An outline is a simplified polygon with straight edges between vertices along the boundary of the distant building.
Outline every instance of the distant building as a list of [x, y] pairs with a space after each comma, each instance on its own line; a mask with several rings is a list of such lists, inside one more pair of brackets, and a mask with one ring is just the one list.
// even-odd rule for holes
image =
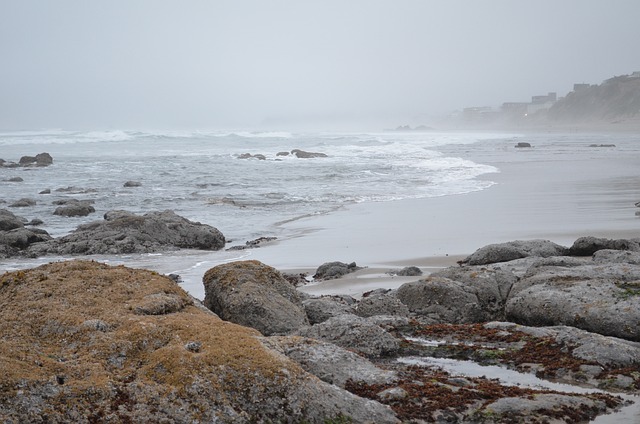
[[554, 103], [557, 99], [557, 93], [553, 92], [550, 92], [546, 95], [544, 95], [532, 96], [532, 99], [531, 103], [533, 104], [537, 104]]
[[463, 109], [463, 119], [468, 122], [477, 122], [486, 120], [486, 118], [493, 115], [494, 113], [492, 108], [487, 106], [481, 107], [469, 107]]
[[590, 86], [589, 84], [581, 83], [575, 83], [573, 87], [573, 91], [576, 92], [589, 88]]
[[524, 117], [527, 113], [527, 109], [530, 103], [520, 102], [506, 102], [502, 104], [501, 110], [504, 114], [513, 117]]

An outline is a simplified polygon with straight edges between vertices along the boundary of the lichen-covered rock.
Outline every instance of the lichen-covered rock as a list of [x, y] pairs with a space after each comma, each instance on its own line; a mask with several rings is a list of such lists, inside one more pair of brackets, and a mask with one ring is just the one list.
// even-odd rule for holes
[[461, 263], [469, 265], [483, 265], [501, 262], [506, 262], [517, 259], [533, 256], [541, 257], [560, 256], [567, 254], [567, 248], [547, 240], [531, 240], [525, 241], [517, 240], [509, 242], [488, 245], [479, 249], [471, 255], [464, 259]]
[[225, 320], [257, 329], [264, 335], [287, 334], [309, 324], [307, 317], [297, 292], [293, 286], [275, 269], [256, 260], [234, 262], [217, 266], [207, 271], [203, 278], [205, 292], [204, 305]]
[[160, 212], [151, 212], [141, 216], [121, 213], [113, 214], [109, 212], [105, 215], [108, 219], [81, 225], [69, 235], [44, 243], [32, 246], [28, 253], [33, 256], [39, 256], [47, 254], [74, 255], [103, 254], [146, 253], [179, 248], [210, 250], [218, 250], [224, 247], [225, 239], [221, 232], [211, 226], [191, 221], [176, 214], [171, 210]]
[[399, 349], [399, 341], [386, 331], [379, 326], [363, 318], [353, 315], [341, 315], [329, 319], [321, 323], [310, 327], [304, 328], [298, 332], [300, 336], [318, 339], [326, 342], [333, 343], [344, 348], [358, 352], [368, 357], [382, 357], [395, 354]]
[[[398, 423], [391, 409], [376, 402], [360, 398], [336, 386], [323, 382], [280, 353], [264, 347], [257, 331], [220, 320], [215, 315], [192, 304], [191, 298], [171, 280], [154, 272], [109, 266], [90, 261], [71, 261], [50, 264], [33, 269], [4, 274], [0, 278], [0, 401], [0, 421], [7, 423], [47, 422], [127, 422], [146, 423], [169, 422], [300, 422], [321, 423], [341, 417], [349, 417], [355, 422]], [[168, 295], [181, 300], [184, 308], [159, 315], [136, 314], [136, 307], [157, 294]]]

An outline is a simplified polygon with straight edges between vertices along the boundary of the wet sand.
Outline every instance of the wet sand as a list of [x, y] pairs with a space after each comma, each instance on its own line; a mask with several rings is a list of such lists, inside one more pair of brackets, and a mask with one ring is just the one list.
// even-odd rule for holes
[[395, 288], [407, 278], [391, 277], [385, 271], [412, 265], [422, 268], [425, 273], [455, 264], [457, 260], [488, 244], [515, 240], [544, 239], [568, 246], [579, 237], [589, 235], [610, 238], [640, 238], [640, 218], [636, 216], [634, 203], [640, 200], [640, 161], [635, 156], [605, 157], [596, 156], [580, 160], [535, 161], [495, 163], [501, 173], [482, 176], [496, 184], [488, 189], [468, 194], [380, 203], [356, 204], [331, 214], [301, 219], [282, 226], [298, 235], [249, 252], [247, 259], [256, 259], [283, 271], [304, 271], [313, 274], [318, 265], [330, 261], [354, 262], [368, 268], [348, 277], [306, 287], [304, 291], [317, 294], [332, 293], [356, 294], [379, 287]]

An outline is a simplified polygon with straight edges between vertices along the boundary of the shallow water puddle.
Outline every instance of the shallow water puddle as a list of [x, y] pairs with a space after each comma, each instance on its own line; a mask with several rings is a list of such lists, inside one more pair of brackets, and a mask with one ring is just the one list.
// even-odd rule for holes
[[[607, 393], [619, 396], [634, 403], [613, 413], [597, 417], [592, 423], [601, 424], [640, 423], [640, 396], [606, 392], [598, 389], [553, 382], [541, 379], [532, 374], [522, 373], [494, 365], [484, 366], [471, 361], [442, 358], [420, 357], [403, 357], [397, 361], [409, 365], [415, 365], [441, 369], [453, 375], [471, 377], [484, 377], [492, 379], [498, 379], [502, 384], [534, 389], [544, 389], [567, 393]], [[440, 341], [431, 341], [436, 344]]]

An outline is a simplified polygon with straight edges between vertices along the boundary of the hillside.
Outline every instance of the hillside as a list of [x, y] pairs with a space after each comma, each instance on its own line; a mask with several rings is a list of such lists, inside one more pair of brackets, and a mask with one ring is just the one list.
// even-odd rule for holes
[[620, 76], [609, 79], [598, 85], [576, 85], [576, 89], [557, 101], [547, 112], [547, 119], [551, 122], [563, 121], [572, 123], [591, 122], [614, 123], [640, 117], [640, 76], [637, 72], [631, 75]]

